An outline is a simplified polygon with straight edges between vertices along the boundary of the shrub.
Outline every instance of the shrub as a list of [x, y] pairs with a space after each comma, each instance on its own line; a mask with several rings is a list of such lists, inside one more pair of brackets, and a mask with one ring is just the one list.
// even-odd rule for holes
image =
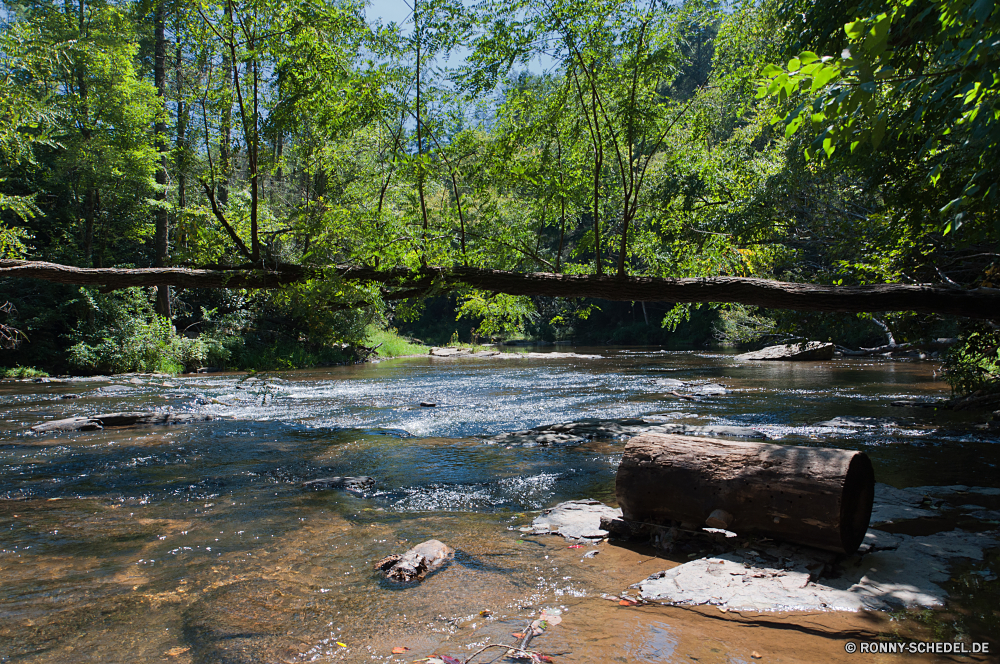
[[31, 367], [16, 366], [16, 367], [4, 369], [0, 370], [0, 378], [26, 378], [47, 377], [50, 375], [44, 371]]
[[945, 377], [956, 395], [965, 395], [981, 390], [990, 391], [1000, 391], [1000, 331], [991, 329], [983, 325], [979, 325], [962, 335], [959, 342], [948, 351], [945, 367]]

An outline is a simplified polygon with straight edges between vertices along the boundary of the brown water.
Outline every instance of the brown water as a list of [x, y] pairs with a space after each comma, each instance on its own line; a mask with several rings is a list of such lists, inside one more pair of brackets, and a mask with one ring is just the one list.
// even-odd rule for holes
[[[149, 380], [120, 393], [100, 390], [123, 379], [0, 385], [0, 662], [403, 662], [440, 652], [464, 659], [487, 643], [506, 642], [543, 608], [563, 611], [563, 622], [535, 639], [531, 645], [565, 662], [749, 662], [754, 651], [771, 661], [849, 660], [843, 641], [891, 633], [927, 638], [966, 613], [981, 631], [996, 589], [956, 582], [956, 603], [936, 621], [892, 620], [885, 614], [735, 614], [708, 608], [623, 607], [609, 598], [650, 574], [684, 561], [657, 558], [650, 549], [601, 544], [594, 559], [556, 537], [522, 538], [516, 527], [530, 522], [531, 512], [567, 499], [590, 497], [614, 503], [614, 475], [624, 440], [599, 440], [568, 448], [511, 448], [483, 443], [487, 435], [549, 423], [663, 414], [679, 422], [747, 425], [781, 442], [863, 449], [873, 458], [877, 479], [898, 486], [959, 483], [999, 487], [1000, 439], [973, 428], [973, 415], [888, 406], [895, 399], [947, 395], [933, 364], [850, 359], [810, 364], [740, 365], [724, 354], [589, 349], [601, 359], [434, 360], [423, 358], [283, 374], [260, 381], [218, 375]], [[113, 430], [44, 436], [25, 434], [25, 427], [54, 417], [152, 408], [214, 413], [221, 419], [182, 427]], [[417, 586], [391, 586], [372, 573], [373, 562], [433, 536], [457, 549], [454, 564]], [[302, 481], [335, 475], [370, 475], [377, 485], [366, 494], [303, 490]], [[658, 378], [721, 382], [731, 393], [692, 402], [675, 399]], [[887, 418], [865, 429], [815, 426], [836, 416]], [[393, 646], [410, 647], [406, 655], [390, 655]]]

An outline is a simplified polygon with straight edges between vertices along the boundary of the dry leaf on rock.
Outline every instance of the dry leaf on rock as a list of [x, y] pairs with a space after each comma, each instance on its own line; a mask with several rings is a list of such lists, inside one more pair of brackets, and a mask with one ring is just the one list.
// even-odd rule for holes
[[392, 648], [392, 654], [402, 654], [410, 650], [408, 647], [402, 646], [397, 646]]

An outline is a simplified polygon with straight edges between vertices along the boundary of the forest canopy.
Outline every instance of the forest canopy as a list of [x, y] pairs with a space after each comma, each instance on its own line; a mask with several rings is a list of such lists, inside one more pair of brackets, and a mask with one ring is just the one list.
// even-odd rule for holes
[[[131, 370], [157, 362], [122, 341], [148, 337], [176, 348], [175, 363], [252, 364], [282, 345], [326, 350], [363, 342], [371, 326], [400, 325], [420, 317], [422, 299], [451, 295], [454, 309], [488, 329], [541, 328], [564, 338], [585, 327], [595, 299], [668, 303], [658, 317], [671, 328], [703, 302], [713, 302], [716, 335], [742, 341], [777, 334], [868, 339], [888, 331], [891, 340], [974, 334], [991, 350], [993, 323], [955, 320], [1000, 318], [998, 182], [1000, 10], [986, 0], [901, 0], [854, 3], [777, 0], [728, 4], [650, 0], [521, 0], [464, 4], [457, 0], [418, 0], [406, 22], [382, 23], [359, 2], [242, 0], [18, 0], [0, 2], [0, 302], [10, 302], [4, 324], [21, 331], [3, 363], [34, 362], [84, 371]], [[845, 316], [774, 311], [853, 312]]]

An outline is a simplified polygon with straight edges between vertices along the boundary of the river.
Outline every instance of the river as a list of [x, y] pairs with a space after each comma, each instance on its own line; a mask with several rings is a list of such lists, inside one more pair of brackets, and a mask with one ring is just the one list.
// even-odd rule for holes
[[[740, 363], [724, 352], [626, 349], [572, 349], [598, 357], [486, 359], [404, 358], [372, 364], [280, 373], [254, 378], [227, 374], [0, 383], [0, 662], [407, 662], [436, 652], [464, 659], [487, 643], [507, 640], [541, 609], [562, 610], [563, 620], [533, 642], [559, 662], [747, 661], [758, 650], [775, 662], [841, 658], [844, 635], [901, 632], [927, 638], [927, 623], [884, 615], [829, 614], [807, 618], [793, 615], [732, 616], [707, 608], [623, 607], [609, 597], [672, 563], [643, 548], [601, 544], [601, 555], [586, 560], [559, 537], [522, 537], [518, 527], [530, 522], [533, 511], [570, 499], [593, 498], [614, 505], [614, 478], [624, 439], [593, 440], [569, 447], [525, 447], [489, 443], [490, 436], [544, 424], [657, 415], [664, 422], [744, 426], [781, 443], [863, 449], [873, 460], [877, 480], [896, 486], [958, 484], [1000, 486], [998, 435], [974, 428], [981, 415], [890, 406], [894, 400], [948, 396], [936, 363], [846, 358], [816, 363]], [[47, 418], [152, 408], [217, 415], [215, 420], [185, 425], [37, 436], [25, 430]], [[457, 549], [454, 563], [417, 586], [394, 587], [372, 573], [373, 562], [433, 537]], [[373, 476], [376, 485], [363, 493], [305, 490], [303, 482], [324, 476]], [[669, 379], [722, 385], [728, 393], [686, 399], [675, 396]], [[992, 598], [978, 587], [957, 593], [953, 611], [969, 613]], [[835, 417], [874, 418], [852, 427], [818, 425]]]

